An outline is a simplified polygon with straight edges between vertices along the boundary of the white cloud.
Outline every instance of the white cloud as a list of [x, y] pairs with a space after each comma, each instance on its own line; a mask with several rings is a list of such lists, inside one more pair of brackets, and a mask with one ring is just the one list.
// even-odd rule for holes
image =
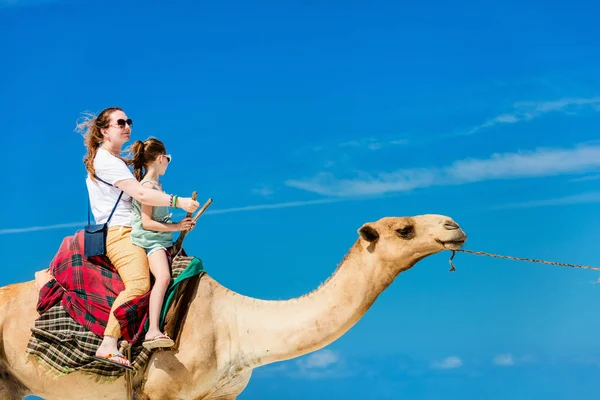
[[288, 375], [296, 378], [309, 379], [334, 379], [345, 378], [356, 375], [362, 367], [355, 365], [350, 367], [343, 362], [339, 354], [329, 349], [324, 349], [305, 356], [295, 361], [295, 370], [289, 372]]
[[590, 98], [565, 98], [554, 101], [545, 101], [537, 102], [533, 101], [519, 102], [515, 103], [514, 107], [518, 109], [523, 109], [530, 110], [534, 113], [545, 113], [555, 111], [562, 111], [572, 106], [579, 106], [592, 105], [592, 106], [600, 104], [600, 97], [594, 97]]
[[588, 181], [599, 180], [600, 178], [600, 174], [596, 174], [592, 175], [589, 175], [581, 177], [571, 179], [570, 182], [584, 182]]
[[56, 2], [59, 0], [0, 0], [0, 7], [23, 7], [41, 5], [47, 3]]
[[551, 112], [563, 112], [568, 113], [578, 108], [588, 106], [597, 111], [600, 111], [600, 97], [593, 97], [589, 98], [565, 98], [553, 101], [527, 101], [517, 102], [513, 104], [513, 108], [510, 112], [499, 115], [491, 119], [480, 125], [474, 127], [468, 131], [460, 135], [471, 135], [485, 128], [489, 128], [498, 124], [511, 124], [523, 121], [529, 121]]
[[600, 367], [600, 357], [599, 357], [592, 355], [584, 355], [586, 356], [582, 356], [578, 357], [574, 360], [576, 363], [584, 365], [588, 367]]
[[407, 145], [409, 142], [405, 139], [387, 139], [383, 140], [380, 138], [372, 138], [368, 137], [366, 138], [358, 139], [340, 143], [337, 147], [348, 147], [362, 149], [366, 149], [374, 151], [386, 148], [390, 146]]
[[512, 354], [508, 353], [510, 354], [500, 354], [493, 358], [493, 364], [501, 366], [511, 366], [515, 365], [516, 362]]
[[529, 208], [533, 207], [556, 206], [579, 204], [600, 203], [600, 192], [590, 192], [581, 194], [556, 198], [513, 203], [504, 204], [493, 207], [495, 209], [506, 209]]
[[600, 146], [580, 145], [573, 148], [541, 148], [531, 151], [522, 151], [510, 153], [497, 153], [482, 159], [470, 158], [456, 161], [446, 167], [429, 167], [402, 169], [390, 172], [382, 172], [375, 175], [363, 173], [353, 178], [336, 178], [332, 173], [320, 173], [311, 178], [286, 180], [285, 184], [291, 187], [330, 196], [347, 197], [410, 191], [414, 189], [434, 186], [457, 185], [491, 180], [542, 177], [565, 174], [589, 172], [600, 168]]
[[453, 369], [458, 368], [463, 366], [463, 364], [462, 360], [458, 357], [454, 356], [450, 356], [440, 361], [434, 361], [432, 364], [432, 368], [441, 369]]
[[260, 196], [267, 197], [268, 197], [274, 194], [274, 190], [269, 186], [265, 185], [263, 185], [254, 189], [253, 188], [253, 193], [254, 193]]
[[337, 354], [330, 350], [326, 349], [311, 354], [301, 359], [297, 360], [297, 364], [300, 368], [305, 369], [323, 369], [329, 367], [338, 362], [338, 358]]
[[[467, 159], [457, 161], [446, 167], [431, 167], [403, 169], [388, 173], [381, 173], [374, 177], [365, 173], [354, 179], [336, 179], [332, 174], [322, 173], [308, 180], [286, 180], [288, 186], [334, 197], [324, 199], [266, 204], [207, 210], [205, 214], [219, 214], [299, 207], [333, 203], [356, 199], [366, 195], [381, 195], [387, 193], [401, 192], [432, 186], [455, 185], [495, 179], [511, 179], [548, 176], [561, 174], [585, 172], [600, 167], [600, 144], [592, 145], [587, 144], [568, 149], [542, 149], [526, 152], [495, 154], [485, 159]], [[564, 204], [597, 202], [598, 196], [597, 192], [563, 198], [524, 203], [502, 205], [497, 208]], [[23, 233], [48, 230], [83, 227], [86, 222], [73, 222], [68, 223], [18, 228], [0, 228], [0, 235]]]

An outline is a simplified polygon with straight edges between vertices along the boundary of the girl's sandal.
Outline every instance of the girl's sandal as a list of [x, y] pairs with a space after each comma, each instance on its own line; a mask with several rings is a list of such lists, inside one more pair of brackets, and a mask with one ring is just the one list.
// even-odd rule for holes
[[150, 350], [156, 348], [166, 348], [174, 346], [174, 342], [168, 335], [160, 334], [151, 339], [147, 340], [142, 343], [143, 347]]

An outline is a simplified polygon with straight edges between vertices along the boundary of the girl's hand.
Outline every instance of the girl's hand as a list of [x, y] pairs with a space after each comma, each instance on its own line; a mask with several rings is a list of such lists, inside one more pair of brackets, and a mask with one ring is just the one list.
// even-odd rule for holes
[[192, 218], [184, 218], [184, 219], [180, 221], [177, 225], [178, 231], [188, 231], [192, 230], [195, 226], [196, 223], [194, 222]]
[[193, 213], [199, 207], [199, 203], [196, 201], [190, 198], [178, 198], [177, 201], [177, 208], [180, 208], [190, 213]]

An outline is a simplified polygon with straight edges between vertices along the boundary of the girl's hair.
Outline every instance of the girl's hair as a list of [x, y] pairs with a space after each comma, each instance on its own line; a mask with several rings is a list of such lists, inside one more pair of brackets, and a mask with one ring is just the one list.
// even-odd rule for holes
[[161, 140], [151, 137], [143, 142], [138, 140], [131, 145], [131, 151], [133, 154], [131, 161], [133, 165], [133, 173], [137, 180], [141, 181], [147, 170], [148, 165], [156, 160], [161, 155], [166, 153], [166, 148]]
[[89, 174], [91, 179], [95, 182], [94, 173], [95, 175], [94, 159], [100, 146], [104, 139], [101, 130], [109, 127], [110, 119], [111, 114], [115, 111], [122, 111], [122, 109], [118, 107], [110, 107], [101, 111], [99, 115], [95, 116], [92, 114], [86, 114], [82, 121], [77, 123], [76, 130], [84, 135], [84, 143], [87, 149], [87, 153], [84, 157], [83, 161]]

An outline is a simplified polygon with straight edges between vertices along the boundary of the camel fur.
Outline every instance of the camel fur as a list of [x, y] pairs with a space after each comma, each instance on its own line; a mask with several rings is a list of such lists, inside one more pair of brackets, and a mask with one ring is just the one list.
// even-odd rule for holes
[[[233, 400], [247, 387], [253, 369], [272, 363], [288, 360], [319, 350], [338, 339], [358, 322], [379, 296], [400, 273], [408, 270], [425, 257], [442, 251], [459, 249], [466, 241], [466, 233], [448, 216], [430, 214], [410, 217], [386, 217], [374, 222], [366, 223], [358, 229], [358, 238], [330, 278], [315, 290], [301, 297], [284, 301], [268, 301], [246, 297], [225, 288], [207, 274], [201, 278], [188, 311], [186, 322], [180, 332], [180, 347], [176, 350], [154, 352], [143, 374], [134, 376], [135, 400]], [[31, 393], [47, 400], [114, 400], [127, 398], [124, 377], [111, 382], [98, 382], [94, 378], [77, 372], [56, 377], [48, 373], [44, 365], [27, 358], [25, 351], [34, 321], [38, 316], [35, 309], [38, 293], [37, 284], [33, 281], [0, 287], [0, 400], [17, 400]]]

